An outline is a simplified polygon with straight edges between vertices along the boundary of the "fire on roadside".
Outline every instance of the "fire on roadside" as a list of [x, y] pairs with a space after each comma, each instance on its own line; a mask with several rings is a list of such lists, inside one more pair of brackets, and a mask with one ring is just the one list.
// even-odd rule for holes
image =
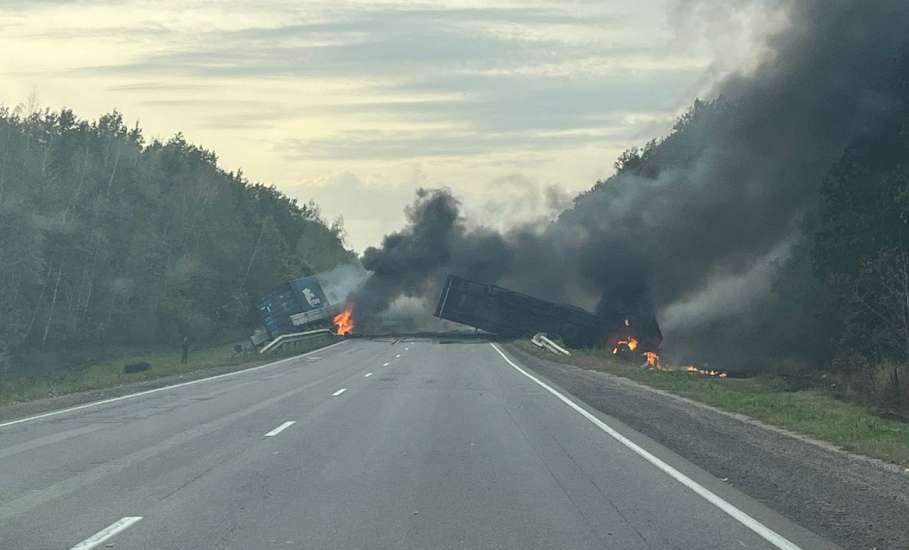
[[336, 328], [336, 334], [342, 336], [351, 333], [354, 327], [354, 323], [352, 315], [353, 311], [352, 306], [348, 305], [345, 309], [333, 318], [333, 322]]
[[726, 378], [729, 375], [725, 372], [711, 369], [703, 369], [692, 366], [694, 365], [689, 365], [686, 369], [687, 372], [693, 374], [698, 374], [703, 376], [710, 377]]
[[[640, 355], [644, 360], [640, 368], [652, 369], [667, 372], [686, 372], [690, 374], [706, 377], [719, 378], [724, 379], [728, 377], [728, 373], [720, 370], [701, 368], [691, 365], [684, 367], [678, 367], [671, 365], [661, 363], [660, 357], [658, 353], [650, 350], [645, 350]], [[625, 352], [634, 351], [640, 346], [640, 342], [632, 336], [628, 336], [615, 341], [611, 350], [612, 354], [619, 355], [621, 352], [624, 357], [629, 358]]]
[[620, 349], [626, 348], [630, 351], [635, 351], [639, 344], [638, 340], [636, 338], [629, 336], [629, 337], [622, 339], [617, 340], [613, 348], [612, 353], [617, 354]]
[[649, 368], [661, 369], [661, 365], [659, 360], [659, 356], [657, 353], [650, 351], [646, 351], [642, 354], [645, 359], [645, 363], [641, 366]]

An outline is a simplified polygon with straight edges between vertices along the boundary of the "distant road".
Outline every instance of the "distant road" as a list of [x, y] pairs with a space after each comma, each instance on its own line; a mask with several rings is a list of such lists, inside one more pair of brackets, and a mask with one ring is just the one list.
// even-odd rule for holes
[[835, 548], [641, 435], [584, 406], [492, 344], [482, 342], [392, 341], [353, 340], [278, 364], [8, 425], [0, 424], [0, 549], [126, 549], [413, 548], [706, 549]]

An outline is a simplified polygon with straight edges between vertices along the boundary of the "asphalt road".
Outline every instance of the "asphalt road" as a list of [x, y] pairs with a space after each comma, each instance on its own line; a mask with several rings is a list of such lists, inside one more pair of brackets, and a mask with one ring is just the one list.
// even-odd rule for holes
[[607, 548], [626, 549], [835, 548], [614, 419], [592, 410], [487, 342], [464, 342], [355, 340], [271, 365], [0, 426], [0, 549], [86, 549], [453, 548]]

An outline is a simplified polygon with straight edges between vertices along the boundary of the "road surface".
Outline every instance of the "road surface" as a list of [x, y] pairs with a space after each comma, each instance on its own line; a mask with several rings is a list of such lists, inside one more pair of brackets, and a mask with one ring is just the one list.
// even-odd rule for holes
[[275, 364], [0, 425], [0, 549], [91, 549], [484, 548], [747, 549], [833, 547], [620, 423], [593, 410], [529, 370], [501, 348], [485, 342], [393, 341], [353, 340]]

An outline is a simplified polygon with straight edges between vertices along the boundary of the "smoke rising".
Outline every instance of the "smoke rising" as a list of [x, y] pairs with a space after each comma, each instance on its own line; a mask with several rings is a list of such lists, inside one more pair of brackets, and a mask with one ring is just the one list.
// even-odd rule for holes
[[[399, 296], [435, 298], [436, 286], [446, 271], [508, 286], [546, 298], [574, 302], [609, 318], [654, 310], [663, 323], [667, 347], [679, 353], [700, 353], [708, 346], [728, 352], [764, 341], [768, 318], [781, 313], [768, 305], [775, 265], [792, 256], [805, 214], [814, 206], [822, 178], [850, 141], [876, 127], [896, 100], [889, 87], [905, 45], [909, 6], [904, 0], [814, 0], [771, 4], [785, 7], [788, 25], [768, 39], [766, 57], [747, 75], [732, 75], [716, 87], [713, 101], [697, 102], [668, 137], [626, 161], [617, 174], [576, 198], [573, 206], [544, 228], [518, 227], [500, 233], [470, 224], [461, 216], [457, 199], [447, 190], [421, 191], [407, 211], [408, 226], [364, 253], [363, 265], [374, 273], [357, 296], [365, 314], [381, 310]], [[807, 322], [803, 317], [788, 315], [795, 323]]]

